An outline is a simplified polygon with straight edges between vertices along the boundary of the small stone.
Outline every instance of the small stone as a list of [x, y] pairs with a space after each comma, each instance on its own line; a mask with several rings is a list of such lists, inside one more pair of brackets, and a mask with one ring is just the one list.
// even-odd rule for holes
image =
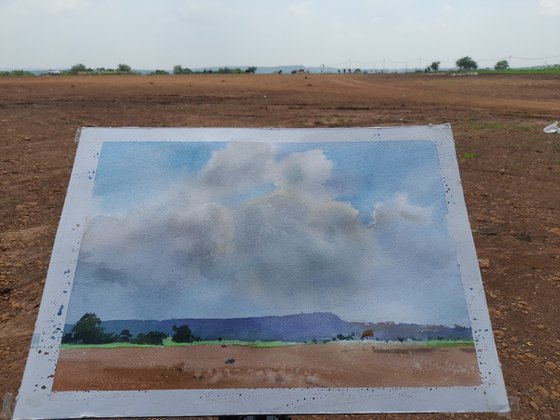
[[556, 370], [557, 366], [555, 363], [548, 361], [544, 363], [544, 368], [548, 370]]
[[482, 269], [486, 269], [490, 268], [490, 260], [487, 258], [479, 258], [478, 260], [480, 268]]
[[541, 387], [540, 386], [539, 391], [545, 398], [549, 398], [550, 396], [549, 392], [548, 392], [545, 388]]
[[538, 358], [539, 357], [532, 353], [526, 353], [525, 357], [526, 356], [529, 359], [533, 361], [537, 360]]
[[536, 411], [540, 410], [539, 409], [539, 407], [537, 403], [533, 400], [532, 399], [529, 403], [532, 408]]

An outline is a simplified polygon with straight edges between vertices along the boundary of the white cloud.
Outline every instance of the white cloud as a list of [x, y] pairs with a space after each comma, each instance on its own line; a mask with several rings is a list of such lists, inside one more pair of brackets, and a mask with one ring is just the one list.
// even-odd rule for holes
[[[376, 226], [372, 230], [360, 219], [358, 210], [348, 202], [337, 201], [324, 184], [333, 176], [333, 165], [318, 148], [281, 157], [269, 144], [234, 143], [214, 153], [199, 175], [170, 188], [151, 206], [140, 206], [121, 219], [98, 215], [89, 222], [82, 244], [70, 309], [69, 322], [75, 321], [86, 310], [95, 312], [103, 319], [198, 317], [231, 317], [330, 311], [348, 320], [412, 322], [405, 317], [430, 303], [423, 319], [419, 317], [414, 321], [437, 323], [447, 302], [433, 303], [438, 301], [431, 291], [434, 286], [444, 296], [461, 297], [460, 282], [448, 281], [457, 276], [453, 269], [453, 255], [446, 239], [427, 235], [431, 210], [410, 203], [406, 195], [399, 194], [375, 207]], [[397, 302], [404, 297], [399, 317], [388, 319], [393, 313], [384, 313], [380, 302]], [[464, 318], [463, 306], [457, 300], [455, 310], [460, 314], [448, 322], [458, 322]], [[381, 233], [391, 240], [381, 246], [377, 237]]]
[[270, 144], [260, 143], [232, 143], [224, 150], [213, 152], [212, 157], [202, 172], [202, 185], [206, 188], [213, 190], [217, 190], [221, 193], [225, 189], [231, 192], [260, 184], [269, 179], [269, 168], [274, 165], [272, 148]]
[[416, 224], [425, 225], [430, 224], [432, 219], [431, 209], [413, 205], [409, 202], [406, 194], [401, 193], [397, 193], [390, 200], [376, 204], [374, 210], [373, 219], [375, 225], [380, 224], [397, 221], [397, 222], [404, 221]]
[[[335, 302], [352, 289], [374, 265], [375, 247], [373, 232], [358, 220], [358, 211], [348, 203], [338, 202], [329, 193], [324, 184], [331, 176], [332, 164], [320, 150], [293, 153], [277, 161], [271, 145], [235, 143], [222, 150], [216, 151], [198, 177], [179, 187], [172, 188], [153, 208], [139, 208], [122, 220], [103, 216], [92, 219], [82, 245], [78, 277], [84, 284], [80, 287], [101, 287], [104, 291], [114, 290], [117, 298], [123, 284], [134, 284], [138, 294], [148, 294], [157, 278], [157, 287], [167, 300], [166, 306], [188, 294], [197, 301], [196, 307], [185, 308], [183, 315], [206, 316], [206, 302], [213, 311], [208, 298], [210, 289], [219, 289], [227, 296], [243, 295], [238, 302], [251, 300], [255, 308], [262, 304], [270, 313], [286, 312], [293, 313], [305, 310], [313, 295], [317, 301], [313, 305], [315, 310], [332, 310]], [[149, 313], [154, 303], [139, 299], [132, 307], [120, 306], [118, 310], [135, 312], [127, 316]], [[263, 191], [255, 199], [244, 195], [263, 184], [272, 186], [272, 191]], [[242, 315], [239, 307], [233, 305], [223, 309], [229, 316]], [[111, 298], [104, 298], [105, 311], [112, 311]], [[118, 317], [115, 313], [103, 317]]]
[[297, 3], [293, 3], [288, 6], [287, 10], [289, 14], [295, 16], [300, 17], [304, 17], [309, 15], [311, 11], [312, 7], [312, 1], [308, 0], [309, 1], [305, 1]]
[[276, 174], [274, 182], [280, 187], [317, 198], [322, 195], [324, 200], [332, 200], [332, 197], [328, 197], [328, 193], [326, 189], [325, 184], [331, 175], [332, 164], [320, 150], [310, 150], [310, 151], [298, 153], [293, 153], [285, 159], [277, 164], [277, 168], [272, 172]]
[[229, 15], [233, 14], [236, 8], [234, 3], [222, 0], [183, 0], [182, 5], [182, 11], [185, 16], [190, 18], [205, 19], [210, 19], [215, 20], [225, 15]]
[[560, 16], [560, 0], [540, 0], [539, 3], [539, 10], [542, 15], [549, 16]]
[[450, 14], [454, 12], [454, 7], [450, 4], [446, 3], [443, 7], [442, 10], [442, 14]]
[[69, 10], [73, 11], [78, 9], [87, 2], [83, 0], [45, 0], [41, 2], [50, 10], [54, 12], [69, 11]]

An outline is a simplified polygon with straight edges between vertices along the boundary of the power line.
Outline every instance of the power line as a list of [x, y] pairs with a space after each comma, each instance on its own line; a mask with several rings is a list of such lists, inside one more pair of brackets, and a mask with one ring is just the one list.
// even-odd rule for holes
[[[404, 65], [408, 67], [409, 64], [418, 63], [418, 68], [422, 68], [422, 63], [429, 63], [438, 61], [442, 64], [450, 63], [452, 67], [456, 63], [456, 59], [428, 59], [424, 57], [417, 57], [406, 60], [399, 60], [383, 59], [368, 61], [364, 61], [352, 59], [348, 59], [334, 64], [327, 64], [328, 67], [345, 67], [350, 63], [364, 67], [376, 67], [382, 63], [384, 69], [386, 65]], [[510, 55], [506, 56], [493, 58], [475, 58], [475, 62], [497, 62], [503, 60], [507, 60], [511, 63], [512, 59], [526, 61], [539, 61], [560, 59], [560, 55], [544, 57], [521, 57]]]
[[511, 56], [512, 58], [529, 61], [546, 60], [560, 58], [560, 55], [556, 56], [547, 57], [531, 58], [526, 58], [514, 56]]

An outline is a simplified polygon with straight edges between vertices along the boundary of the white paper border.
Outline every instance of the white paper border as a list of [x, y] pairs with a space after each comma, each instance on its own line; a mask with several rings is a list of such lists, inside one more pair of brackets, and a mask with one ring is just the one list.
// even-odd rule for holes
[[[319, 129], [175, 128], [83, 128], [79, 134], [79, 145], [53, 250], [38, 318], [13, 419], [92, 417], [118, 417], [266, 414], [319, 414], [415, 412], [508, 412], [509, 406], [500, 365], [498, 359], [462, 190], [451, 128], [446, 124], [408, 127]], [[195, 142], [318, 142], [433, 141], [437, 146], [448, 205], [449, 232], [455, 242], [482, 382], [479, 387], [322, 388], [114, 391], [51, 392], [63, 329], [84, 226], [90, 210], [96, 169], [103, 142], [140, 142], [144, 141]], [[252, 405], [248, 411], [248, 400]]]

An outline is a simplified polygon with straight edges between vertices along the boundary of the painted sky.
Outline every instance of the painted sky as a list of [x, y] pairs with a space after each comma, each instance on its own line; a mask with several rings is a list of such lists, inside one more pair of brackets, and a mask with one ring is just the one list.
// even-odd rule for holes
[[437, 59], [444, 66], [451, 66], [460, 56], [471, 55], [484, 67], [492, 67], [498, 59], [511, 59], [512, 66], [521, 66], [560, 63], [560, 24], [560, 0], [478, 0], [464, 1], [442, 0], [352, 0], [279, 0], [271, 1], [249, 0], [1, 0], [0, 8], [0, 68], [67, 68], [80, 62], [92, 67], [115, 67], [122, 62], [138, 69], [170, 68], [177, 64], [190, 67], [245, 65], [267, 66], [285, 64], [316, 66], [323, 64], [339, 67], [381, 67], [383, 59], [388, 68], [422, 67]]
[[239, 143], [105, 142], [95, 177], [94, 208], [82, 241], [67, 322], [75, 322], [84, 312], [95, 312], [103, 319], [221, 318], [288, 314], [330, 311], [349, 321], [384, 321], [468, 325], [468, 316], [453, 245], [447, 230], [447, 212], [436, 147], [432, 142], [405, 142], [314, 143]]

